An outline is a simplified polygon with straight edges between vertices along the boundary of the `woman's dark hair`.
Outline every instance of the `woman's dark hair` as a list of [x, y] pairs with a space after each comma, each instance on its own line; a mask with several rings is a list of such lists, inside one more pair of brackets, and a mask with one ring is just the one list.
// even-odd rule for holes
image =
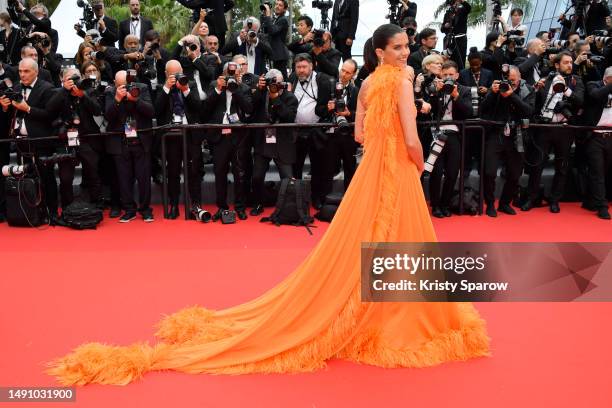
[[482, 60], [482, 56], [480, 52], [478, 51], [477, 47], [471, 47], [468, 56], [468, 61], [469, 61], [477, 59]]
[[376, 48], [385, 49], [391, 38], [397, 34], [406, 32], [402, 28], [397, 25], [391, 24], [384, 24], [377, 28], [371, 38], [366, 41], [364, 48], [364, 66], [372, 73], [378, 64], [378, 59], [375, 52]]
[[515, 15], [513, 14], [517, 13], [521, 16], [525, 15], [524, 14], [522, 9], [520, 8], [513, 8], [510, 13], [510, 16]]
[[302, 15], [297, 19], [298, 23], [300, 21], [304, 21], [308, 28], [309, 27], [313, 27], [314, 23], [312, 19], [308, 16], [306, 15]]

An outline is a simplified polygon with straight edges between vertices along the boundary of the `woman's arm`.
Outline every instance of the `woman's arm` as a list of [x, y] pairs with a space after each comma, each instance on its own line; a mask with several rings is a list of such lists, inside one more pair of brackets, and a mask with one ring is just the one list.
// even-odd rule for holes
[[399, 90], [398, 108], [405, 142], [408, 149], [408, 154], [417, 167], [419, 173], [423, 173], [424, 165], [422, 146], [418, 137], [416, 125], [416, 109], [413, 94], [413, 85], [409, 78], [406, 77], [402, 79]]
[[355, 119], [355, 127], [354, 129], [355, 141], [360, 144], [364, 144], [363, 125], [366, 112], [364, 103], [363, 102], [365, 98], [368, 86], [368, 78], [366, 78], [362, 84], [360, 90], [358, 94], [357, 107]]

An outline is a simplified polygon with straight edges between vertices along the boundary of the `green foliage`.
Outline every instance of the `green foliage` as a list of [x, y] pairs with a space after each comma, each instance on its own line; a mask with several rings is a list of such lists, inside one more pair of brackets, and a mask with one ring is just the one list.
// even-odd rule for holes
[[[231, 30], [236, 32], [241, 30], [243, 21], [250, 16], [253, 16], [259, 19], [261, 14], [260, 9], [261, 0], [234, 0], [235, 6], [231, 13]], [[304, 0], [293, 0], [292, 19], [294, 24], [297, 23], [297, 18], [301, 17], [301, 10], [304, 5]], [[274, 4], [274, 0], [268, 0], [273, 4]]]
[[[486, 21], [486, 0], [469, 0], [471, 7], [471, 11], [468, 17], [468, 27], [474, 27], [482, 24], [489, 23]], [[528, 15], [528, 11], [531, 6], [530, 0], [501, 0], [502, 8], [510, 5], [513, 7], [519, 7], [523, 9], [525, 15]], [[442, 18], [447, 8], [446, 3], [444, 2], [436, 8], [434, 15], [435, 18]], [[431, 23], [430, 26], [439, 26], [441, 23]]]

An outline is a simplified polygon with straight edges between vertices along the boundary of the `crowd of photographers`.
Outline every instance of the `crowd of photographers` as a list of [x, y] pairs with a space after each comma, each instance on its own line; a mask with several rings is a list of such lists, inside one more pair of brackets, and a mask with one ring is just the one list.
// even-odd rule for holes
[[[162, 183], [160, 146], [166, 130], [150, 131], [153, 126], [185, 124], [295, 123], [299, 124], [332, 123], [334, 128], [289, 128], [189, 130], [186, 145], [172, 134], [165, 139], [169, 206], [165, 217], [178, 219], [183, 148], [187, 149], [188, 189], [191, 200], [191, 218], [203, 221], [209, 219], [201, 207], [205, 152], [210, 152], [215, 182], [216, 211], [211, 218], [218, 221], [229, 207], [227, 173], [232, 171], [235, 215], [241, 220], [262, 214], [266, 194], [265, 177], [273, 160], [281, 177], [311, 178], [311, 203], [319, 209], [332, 189], [334, 176], [343, 171], [345, 188], [356, 170], [357, 149], [349, 123], [354, 121], [359, 87], [378, 62], [365, 60], [362, 68], [350, 57], [359, 14], [359, 0], [314, 1], [312, 5], [323, 11], [333, 10], [329, 31], [314, 29], [312, 19], [304, 15], [297, 20], [297, 35], [288, 42], [287, 0], [261, 3], [261, 15], [246, 18], [240, 31], [229, 35], [223, 14], [233, 7], [232, 0], [179, 1], [193, 10], [193, 30], [174, 44], [163, 44], [150, 19], [140, 13], [140, 0], [129, 0], [130, 18], [119, 23], [105, 15], [103, 0], [78, 1], [84, 17], [74, 28], [83, 39], [74, 58], [75, 67], [62, 68], [63, 57], [55, 53], [58, 40], [44, 6], [36, 5], [28, 11], [16, 0], [9, 3], [9, 13], [0, 13], [0, 59], [0, 120], [1, 134], [14, 138], [20, 163], [9, 165], [9, 143], [0, 143], [0, 161], [4, 176], [18, 176], [34, 172], [41, 181], [41, 195], [51, 223], [61, 223], [60, 210], [72, 203], [75, 166], [82, 164], [83, 185], [91, 202], [110, 207], [110, 217], [126, 223], [140, 215], [146, 223], [154, 220], [150, 204], [152, 182]], [[551, 150], [554, 154], [554, 181], [546, 200], [551, 212], [558, 213], [570, 173], [576, 171], [583, 181], [583, 207], [609, 220], [608, 204], [611, 191], [612, 132], [563, 129], [561, 124], [612, 126], [612, 67], [612, 42], [607, 30], [612, 26], [608, 12], [598, 11], [603, 23], [586, 18], [590, 30], [582, 36], [567, 29], [554, 41], [552, 32], [542, 32], [528, 42], [520, 8], [512, 10], [510, 24], [497, 18], [482, 50], [466, 50], [467, 16], [472, 8], [465, 0], [449, 0], [443, 24], [444, 52], [436, 53], [437, 31], [427, 28], [417, 31], [415, 2], [390, 0], [392, 20], [406, 28], [411, 48], [409, 63], [417, 73], [414, 83], [420, 135], [424, 148], [430, 200], [434, 217], [449, 217], [460, 169], [461, 149], [466, 149], [466, 176], [481, 159], [480, 136], [476, 130], [467, 130], [466, 146], [461, 147], [461, 125], [446, 122], [479, 118], [499, 123], [487, 127], [484, 154], [484, 192], [487, 215], [516, 214], [513, 206], [526, 211], [542, 204], [541, 176]], [[499, 203], [495, 206], [495, 187], [500, 165], [505, 182]], [[5, 217], [4, 187], [0, 184], [0, 223]], [[528, 188], [519, 194], [519, 179], [524, 172], [529, 175]], [[32, 138], [60, 135], [60, 141], [32, 142]], [[303, 172], [307, 155], [311, 164], [310, 174]], [[556, 127], [528, 128], [537, 123]], [[134, 184], [138, 185], [138, 200], [134, 200]], [[59, 194], [54, 168], [58, 166]]]

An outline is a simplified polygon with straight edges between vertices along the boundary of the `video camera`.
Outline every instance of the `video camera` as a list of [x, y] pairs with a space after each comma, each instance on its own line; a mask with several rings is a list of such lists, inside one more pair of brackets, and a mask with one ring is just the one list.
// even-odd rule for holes
[[[81, 26], [85, 26], [88, 30], [94, 27], [98, 19], [96, 17], [94, 12], [94, 8], [85, 0], [77, 0], [77, 6], [83, 9], [83, 17], [79, 20]], [[96, 9], [101, 8], [101, 5], [96, 5], [95, 7]]]

